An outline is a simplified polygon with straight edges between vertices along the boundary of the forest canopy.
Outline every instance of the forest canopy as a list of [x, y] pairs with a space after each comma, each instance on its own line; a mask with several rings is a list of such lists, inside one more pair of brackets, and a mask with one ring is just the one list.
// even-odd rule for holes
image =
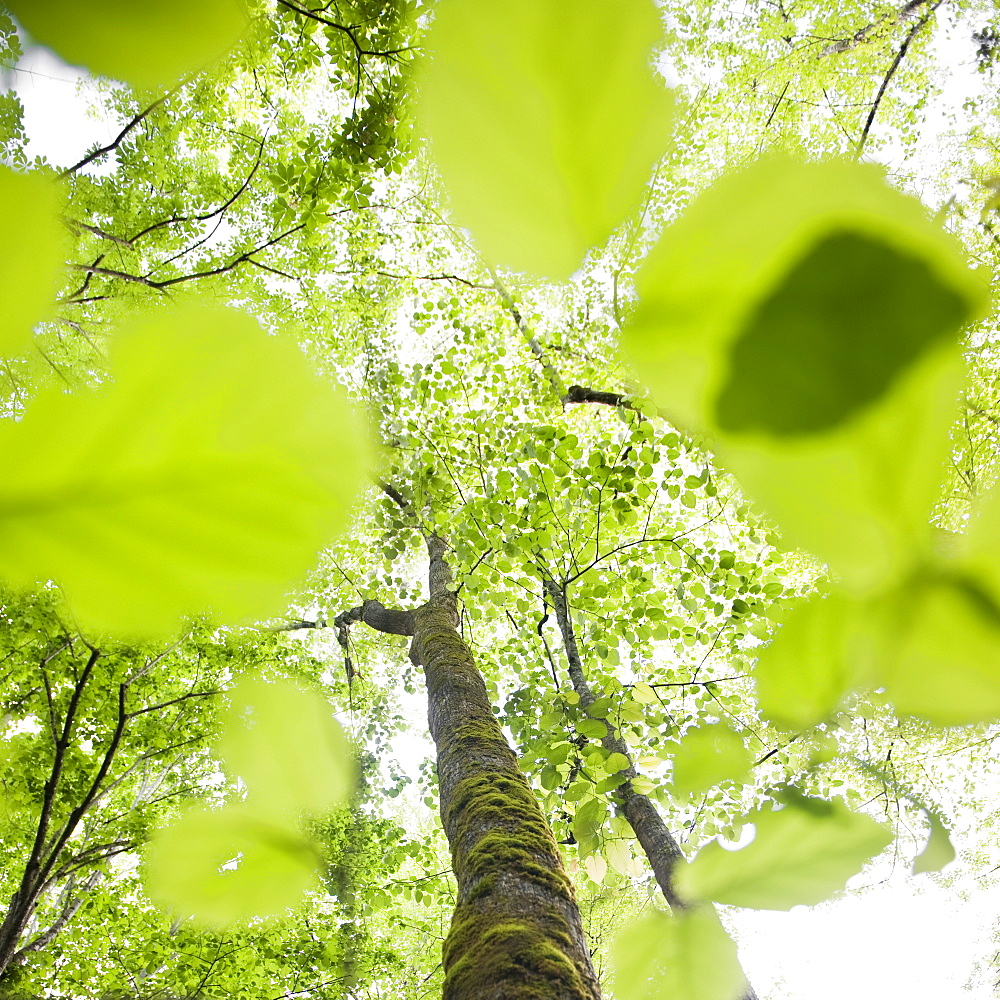
[[[72, 998], [408, 998], [748, 1000], [793, 995], [741, 945], [745, 914], [816, 906], [884, 876], [963, 894], [992, 886], [1000, 852], [993, 799], [1000, 700], [1000, 497], [994, 489], [999, 417], [994, 297], [1000, 181], [995, 69], [997, 11], [984, 0], [743, 3], [559, 0], [211, 0], [131, 4], [4, 0], [0, 56], [18, 85], [19, 60], [39, 46], [86, 70], [111, 137], [68, 164], [33, 155], [19, 85], [0, 95], [0, 217], [9, 250], [0, 258], [2, 725], [0, 729], [0, 996]], [[997, 974], [987, 953], [960, 976], [985, 991]]]

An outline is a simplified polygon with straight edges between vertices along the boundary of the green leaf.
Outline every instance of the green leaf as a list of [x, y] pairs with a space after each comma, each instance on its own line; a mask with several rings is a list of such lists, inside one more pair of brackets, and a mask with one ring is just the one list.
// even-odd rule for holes
[[638, 682], [632, 689], [632, 697], [638, 702], [642, 704], [657, 704], [659, 700], [654, 689], [648, 684], [644, 682]]
[[935, 812], [927, 811], [930, 828], [928, 840], [923, 850], [915, 859], [911, 873], [915, 875], [922, 873], [940, 871], [955, 859], [956, 853], [942, 820]]
[[744, 743], [743, 739], [726, 724], [720, 722], [690, 729], [684, 734], [674, 755], [673, 768], [673, 788], [678, 795], [688, 795], [706, 791], [722, 781], [728, 780], [741, 781], [747, 776], [754, 760], [754, 756]]
[[0, 166], [0, 238], [9, 249], [0, 262], [0, 356], [19, 352], [30, 339], [34, 324], [48, 317], [55, 305], [55, 298], [65, 261], [64, 232], [58, 217], [61, 208], [59, 191], [47, 178], [34, 174], [21, 174]]
[[706, 899], [725, 904], [764, 909], [787, 909], [800, 904], [813, 905], [830, 897], [892, 840], [892, 834], [869, 817], [849, 810], [840, 802], [804, 799], [778, 811], [771, 809], [756, 811], [743, 821], [755, 824], [756, 836], [750, 844], [736, 852], [725, 849], [716, 841], [703, 848], [689, 865], [677, 872], [678, 892], [692, 900]]
[[857, 652], [853, 641], [856, 621], [855, 603], [840, 592], [814, 599], [792, 610], [770, 643], [762, 649], [753, 670], [761, 712], [767, 717], [789, 729], [799, 730], [813, 726], [827, 718], [855, 678], [853, 655]]
[[590, 719], [585, 719], [576, 723], [576, 730], [588, 739], [602, 739], [607, 736], [608, 732], [607, 726], [601, 721]]
[[323, 813], [347, 800], [354, 786], [355, 769], [353, 752], [325, 699], [318, 693], [303, 691], [290, 682], [269, 682], [256, 678], [245, 678], [232, 690], [230, 707], [224, 718], [217, 751], [232, 774], [241, 778], [248, 787], [247, 805], [263, 815], [294, 815], [300, 812]]
[[94, 0], [84, 5], [72, 0], [5, 0], [8, 9], [37, 41], [54, 49], [65, 62], [88, 67], [92, 73], [117, 79], [137, 87], [156, 88], [173, 83], [180, 75], [201, 68], [234, 45], [247, 27], [246, 5], [242, 0], [146, 0], [142, 4], [123, 0]]
[[895, 595], [895, 634], [887, 627], [879, 678], [898, 711], [922, 717], [940, 725], [960, 725], [1000, 718], [1000, 611], [992, 599], [973, 581], [958, 575], [935, 574], [927, 577], [915, 577]]
[[612, 752], [604, 762], [603, 766], [606, 772], [611, 773], [625, 770], [631, 765], [628, 759], [624, 754], [617, 752]]
[[876, 166], [843, 162], [801, 164], [768, 159], [717, 183], [666, 233], [637, 280], [642, 304], [623, 341], [660, 401], [679, 418], [716, 433], [720, 458], [779, 522], [787, 539], [825, 558], [851, 588], [868, 590], [893, 579], [908, 563], [913, 537], [922, 532], [938, 490], [936, 470], [947, 453], [947, 429], [960, 376], [959, 331], [978, 314], [985, 292], [948, 236], [928, 221], [920, 203], [888, 188]]
[[656, 8], [647, 0], [623, 0], [615, 5], [613, 30], [609, 30], [607, 6], [598, 0], [578, 0], [569, 12], [559, 0], [446, 0], [435, 7], [435, 20], [425, 39], [429, 55], [419, 79], [417, 112], [447, 187], [458, 222], [471, 228], [485, 255], [507, 267], [564, 279], [580, 266], [586, 250], [603, 242], [638, 202], [653, 167], [666, 148], [672, 100], [650, 69], [651, 52], [662, 40]]
[[581, 804], [577, 809], [573, 818], [573, 829], [575, 837], [580, 840], [593, 836], [602, 826], [608, 811], [606, 801], [602, 798], [590, 798]]
[[200, 922], [222, 926], [254, 917], [277, 915], [301, 900], [304, 894], [318, 883], [319, 858], [313, 846], [288, 827], [267, 821], [237, 804], [215, 810], [191, 809], [155, 836], [149, 848], [146, 886], [153, 899], [181, 915], [191, 915]]
[[675, 916], [654, 909], [625, 928], [613, 946], [611, 959], [614, 970], [615, 996], [620, 1000], [736, 1000], [744, 990], [745, 982], [734, 943], [726, 932], [713, 909], [706, 907], [696, 907]]
[[938, 280], [926, 261], [869, 235], [835, 230], [822, 237], [796, 263], [764, 301], [758, 304], [731, 348], [729, 370], [715, 403], [718, 426], [727, 433], [760, 433], [781, 436], [823, 432], [842, 423], [880, 398], [896, 378], [936, 341], [960, 328], [968, 314], [968, 305], [956, 290]]
[[0, 449], [7, 469], [0, 495], [0, 574], [18, 585], [53, 579], [65, 587], [76, 615], [94, 627], [121, 632], [167, 632], [183, 614], [212, 610], [226, 622], [273, 615], [283, 608], [286, 591], [313, 566], [318, 552], [346, 521], [359, 481], [364, 439], [340, 393], [317, 379], [295, 345], [264, 334], [252, 318], [227, 310], [190, 306], [145, 318], [117, 336], [112, 357], [115, 381], [97, 391], [67, 395], [54, 389], [36, 399], [21, 422], [0, 427]]
[[604, 854], [608, 864], [612, 869], [622, 875], [628, 876], [633, 871], [633, 863], [632, 852], [627, 839], [621, 839], [607, 840], [604, 845]]

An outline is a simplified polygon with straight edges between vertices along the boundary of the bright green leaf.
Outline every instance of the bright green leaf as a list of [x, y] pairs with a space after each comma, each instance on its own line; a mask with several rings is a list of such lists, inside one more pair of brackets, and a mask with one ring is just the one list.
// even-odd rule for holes
[[237, 804], [215, 810], [191, 809], [155, 836], [149, 849], [146, 884], [152, 898], [181, 915], [191, 915], [202, 923], [223, 926], [254, 917], [276, 915], [297, 904], [318, 881], [319, 858], [313, 846], [288, 827], [270, 822]]
[[611, 959], [614, 970], [615, 996], [620, 1000], [735, 1000], [743, 991], [745, 982], [734, 944], [711, 907], [696, 907], [676, 916], [655, 909], [626, 927], [613, 946]]
[[707, 899], [718, 903], [763, 909], [788, 909], [798, 904], [813, 905], [830, 897], [893, 839], [889, 831], [865, 815], [848, 810], [842, 803], [803, 799], [780, 810], [762, 809], [745, 818], [756, 826], [756, 836], [750, 844], [737, 851], [726, 850], [716, 841], [703, 848], [688, 866], [678, 872], [678, 891], [692, 900]]
[[632, 872], [633, 864], [632, 852], [627, 839], [615, 839], [606, 841], [604, 845], [604, 854], [608, 864], [612, 869], [622, 875], [628, 875]]
[[831, 429], [879, 399], [902, 371], [945, 334], [958, 330], [968, 315], [968, 306], [956, 290], [938, 280], [926, 262], [869, 236], [849, 231], [832, 231], [797, 261], [769, 298], [759, 304], [732, 348], [728, 375], [717, 399], [717, 422], [723, 431], [736, 434], [758, 432], [777, 436], [816, 433]]
[[236, 43], [247, 27], [246, 4], [240, 0], [145, 0], [141, 4], [126, 0], [93, 0], [85, 5], [72, 0], [5, 0], [8, 9], [37, 41], [54, 49], [65, 62], [88, 67], [93, 72], [143, 88], [158, 88], [172, 83], [182, 74], [201, 68], [221, 55]]
[[597, 884], [601, 884], [606, 876], [608, 867], [607, 861], [600, 855], [593, 854], [587, 857], [584, 862], [584, 867], [591, 880]]
[[96, 391], [67, 395], [54, 389], [36, 399], [21, 422], [0, 427], [0, 448], [7, 469], [0, 495], [0, 574], [18, 585], [53, 579], [63, 586], [77, 615], [95, 627], [122, 632], [167, 632], [183, 614], [210, 610], [229, 621], [273, 615], [282, 609], [287, 589], [309, 571], [320, 549], [344, 525], [359, 483], [364, 434], [351, 418], [342, 395], [316, 378], [295, 345], [264, 334], [252, 318], [230, 311], [191, 306], [145, 318], [117, 336], [112, 357], [115, 381]]
[[608, 756], [603, 765], [606, 772], [611, 773], [625, 770], [630, 766], [630, 762], [624, 754], [617, 752], [613, 752]]
[[975, 583], [959, 576], [934, 576], [928, 579], [915, 579], [896, 596], [896, 612], [899, 634], [887, 639], [879, 678], [898, 711], [923, 717], [941, 725], [958, 725], [1000, 718], [1000, 609]]
[[985, 293], [946, 234], [929, 222], [920, 203], [889, 188], [876, 166], [841, 162], [803, 164], [766, 159], [715, 184], [666, 233], [638, 279], [641, 303], [634, 325], [624, 334], [625, 344], [663, 405], [680, 418], [716, 433], [720, 456], [749, 492], [756, 495], [780, 524], [787, 539], [825, 558], [850, 587], [866, 591], [885, 583], [907, 566], [914, 539], [923, 529], [939, 488], [936, 471], [947, 452], [947, 431], [960, 374], [958, 331], [979, 312]]
[[915, 859], [912, 871], [914, 875], [926, 872], [933, 872], [941, 870], [955, 859], [956, 853], [949, 837], [948, 832], [940, 817], [932, 812], [927, 812], [930, 827], [928, 840], [923, 850]]
[[746, 777], [753, 763], [754, 756], [744, 743], [743, 739], [726, 723], [715, 723], [689, 729], [682, 738], [673, 759], [673, 785], [675, 792], [681, 795], [689, 795], [705, 791], [725, 780], [741, 781]]
[[0, 356], [19, 352], [29, 339], [35, 323], [46, 318], [54, 307], [55, 297], [65, 258], [63, 229], [59, 221], [60, 202], [58, 190], [49, 180], [39, 175], [15, 173], [5, 167], [0, 167], [0, 238], [7, 250], [0, 262]]
[[649, 0], [621, 0], [615, 6], [613, 30], [609, 30], [607, 6], [598, 0], [576, 0], [570, 17], [560, 0], [448, 0], [436, 6], [434, 22], [425, 40], [429, 55], [418, 84], [418, 117], [431, 140], [433, 154], [448, 188], [457, 221], [471, 228], [485, 254], [504, 266], [564, 279], [579, 267], [588, 248], [602, 243], [638, 202], [653, 167], [666, 148], [672, 101], [650, 68], [652, 52], [662, 39], [656, 8]]
[[638, 702], [642, 704], [650, 704], [657, 703], [659, 699], [656, 694], [654, 689], [648, 684], [644, 682], [638, 682], [632, 689], [632, 697]]
[[756, 682], [759, 703], [763, 714], [786, 728], [800, 730], [820, 723], [830, 714], [854, 679], [853, 658], [857, 652], [854, 637], [856, 621], [855, 603], [839, 591], [828, 596], [814, 599], [791, 611], [768, 645], [762, 648], [753, 672]]
[[320, 693], [303, 691], [290, 682], [267, 682], [253, 677], [240, 681], [231, 694], [231, 705], [223, 721], [223, 730], [218, 742], [218, 751], [230, 772], [240, 777], [248, 787], [247, 805], [265, 814], [325, 813], [348, 799], [354, 785], [355, 771], [353, 751]]
[[577, 731], [588, 739], [602, 739], [607, 736], [608, 732], [607, 726], [602, 722], [592, 719], [585, 719], [577, 722], [576, 727]]

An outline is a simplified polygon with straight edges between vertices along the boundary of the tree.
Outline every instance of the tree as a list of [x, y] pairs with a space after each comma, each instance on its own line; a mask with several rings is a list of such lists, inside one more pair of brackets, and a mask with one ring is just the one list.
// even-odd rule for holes
[[[485, 809], [487, 826], [467, 821], [491, 844], [514, 815], [452, 788], [451, 739], [441, 731], [440, 802], [454, 841], [459, 910], [449, 946], [447, 990], [475, 989], [463, 954], [483, 935], [503, 966], [520, 946], [544, 975], [568, 946], [552, 923], [532, 921], [532, 931], [549, 935], [544, 962], [519, 933], [498, 933], [522, 903], [533, 871], [555, 896], [569, 931], [570, 990], [594, 992], [578, 920], [540, 813], [510, 763], [489, 706], [506, 700], [508, 726], [531, 771], [533, 760], [557, 836], [572, 840], [591, 881], [624, 878], [634, 861], [615, 807], [642, 830], [653, 793], [703, 839], [738, 822], [749, 806], [758, 828], [776, 835], [771, 847], [735, 854], [752, 869], [754, 892], [738, 897], [742, 905], [775, 899], [784, 906], [804, 891], [774, 889], [781, 882], [783, 823], [845, 849], [850, 865], [832, 872], [814, 857], [799, 859], [826, 893], [877, 851], [885, 834], [862, 815], [828, 801], [833, 776], [824, 719], [855, 706], [863, 713], [883, 695], [846, 694], [860, 683], [845, 665], [817, 656], [811, 643], [874, 620], [873, 607], [898, 620], [881, 636], [907, 650], [904, 670], [890, 656], [873, 686], [944, 721], [927, 705], [939, 696], [926, 667], [913, 664], [914, 621], [899, 617], [903, 598], [915, 597], [930, 619], [945, 608], [988, 644], [994, 627], [980, 609], [993, 607], [992, 581], [980, 564], [935, 562], [920, 529], [928, 509], [905, 519], [860, 500], [849, 514], [893, 539], [889, 570], [824, 547], [807, 504], [788, 505], [766, 473], [781, 452], [739, 452], [740, 419], [791, 419], [797, 433], [808, 410], [792, 406], [788, 415], [767, 409], [777, 395], [769, 378], [788, 342], [738, 369], [754, 372], [722, 419], [683, 385], [677, 393], [662, 393], [672, 374], [656, 367], [656, 350], [641, 339], [708, 271], [677, 269], [685, 281], [670, 285], [677, 259], [699, 261], [697, 253], [671, 255], [669, 238], [637, 279], [643, 294], [636, 314], [629, 282], [658, 229], [720, 163], [719, 124], [743, 101], [746, 133], [726, 152], [728, 169], [775, 127], [773, 146], [813, 154], [843, 149], [872, 151], [880, 117], [912, 112], [903, 81], [925, 79], [927, 62], [918, 58], [939, 5], [912, 5], [886, 16], [853, 9], [763, 14], [755, 23], [724, 21], [718, 32], [693, 34], [684, 20], [670, 52], [682, 66], [720, 55], [731, 82], [718, 95], [694, 102], [649, 189], [643, 215], [595, 251], [586, 276], [560, 288], [497, 272], [447, 244], [420, 165], [395, 187], [382, 177], [365, 190], [371, 171], [399, 166], [383, 89], [398, 87], [396, 33], [410, 30], [395, 8], [330, 10], [285, 3], [261, 22], [266, 42], [252, 42], [214, 76], [194, 77], [166, 100], [126, 104], [118, 178], [97, 183], [73, 171], [74, 267], [83, 276], [65, 297], [59, 318], [39, 333], [40, 357], [51, 372], [74, 383], [103, 381], [104, 361], [88, 338], [170, 288], [213, 287], [217, 296], [246, 302], [275, 330], [307, 317], [315, 331], [305, 339], [318, 365], [343, 377], [374, 414], [387, 451], [388, 496], [372, 503], [374, 520], [357, 523], [352, 540], [328, 558], [302, 604], [376, 623], [381, 601], [407, 608], [420, 600], [402, 562], [446, 534], [464, 617], [465, 640], [454, 633], [455, 598], [432, 582], [429, 605], [446, 617], [438, 637], [446, 638], [477, 695], [470, 717], [487, 724], [509, 789], [523, 804], [540, 848], [531, 860], [518, 854], [484, 873], [475, 850], [462, 853], [467, 812]], [[449, 140], [466, 141], [461, 119], [423, 108], [456, 202], [483, 245], [502, 262], [564, 270], [619, 223], [626, 207], [620, 193], [601, 189], [600, 177], [637, 176], [637, 199], [645, 183], [644, 165], [618, 163], [620, 152], [641, 148], [652, 166], [653, 150], [645, 126], [618, 114], [621, 107], [646, 108], [660, 122], [665, 108], [647, 78], [638, 79], [652, 41], [640, 5], [623, 6], [632, 62], [618, 76], [594, 74], [614, 97], [609, 109], [591, 98], [587, 83], [538, 57], [538, 28], [512, 17], [493, 27], [497, 53], [511, 46], [526, 67], [512, 77], [514, 94], [540, 89], [604, 117], [577, 162], [562, 161], [544, 201], [504, 157], [514, 148], [542, 178], [550, 166], [544, 126], [525, 148], [498, 126], [495, 162], [476, 163], [475, 177], [448, 163]], [[745, 665], [794, 597], [811, 590], [821, 571], [809, 557], [777, 550], [778, 538], [719, 467], [699, 430], [708, 425], [725, 459], [763, 494], [792, 538], [816, 540], [836, 574], [883, 573], [879, 601], [866, 591], [828, 598], [791, 615], [754, 670], [769, 720], [794, 724], [786, 734], [759, 718]], [[806, 198], [821, 198], [794, 170], [746, 175], [707, 223], [705, 201], [695, 202], [670, 238], [691, 238], [717, 257], [726, 223], [755, 234], [749, 257], [766, 258], [770, 197], [801, 184]], [[726, 967], [714, 987], [720, 997], [739, 985], [716, 925], [692, 915], [662, 925], [663, 950], [678, 959], [663, 973], [680, 996], [705, 968]], [[355, 87], [351, 113], [335, 135], [307, 127], [284, 90], [276, 108], [274, 88], [289, 61], [304, 75], [310, 66]], [[383, 746], [392, 695], [373, 690], [372, 672], [400, 673], [371, 654], [380, 648], [341, 631], [350, 664], [345, 680], [330, 687], [332, 702], [370, 715], [358, 730]], [[674, 853], [662, 830], [644, 844], [667, 899], [733, 901], [731, 872], [706, 848], [676, 886], [660, 851]], [[911, 210], [871, 195], [898, 247], [906, 244], [960, 299], [973, 297]], [[857, 753], [844, 736], [836, 774], [852, 773], [854, 805], [875, 787], [934, 818], [933, 801]], [[769, 298], [775, 311], [810, 282], [809, 266], [840, 275], [849, 257], [872, 246], [824, 244], [829, 260], [802, 256], [793, 280], [768, 284], [746, 280], [741, 294]], [[436, 59], [449, 93], [474, 93], [489, 63], [475, 66], [456, 92], [448, 52], [481, 39], [467, 22], [439, 29]], [[12, 411], [40, 421], [36, 396], [49, 376], [29, 359], [10, 366]], [[660, 386], [657, 402], [670, 416], [654, 416], [656, 408], [611, 355], [619, 334], [648, 351], [642, 375]], [[222, 144], [206, 136], [243, 119], [239, 101], [259, 98], [274, 111], [274, 142], [258, 127], [230, 131]], [[675, 760], [672, 800], [662, 782], [629, 764], [629, 742]], [[393, 332], [401, 317], [428, 327], [437, 342], [431, 350], [400, 349]], [[179, 184], [164, 153], [182, 136], [203, 153]], [[432, 714], [453, 689], [439, 686], [415, 613], [406, 619], [431, 682]], [[884, 383], [862, 401], [836, 385], [831, 391], [833, 421], [848, 419], [887, 388]], [[924, 348], [885, 351], [890, 388]], [[581, 10], [581, 39], [606, 35], [605, 12]], [[834, 201], [856, 174], [818, 174]], [[578, 214], [569, 228], [557, 205], [565, 181]], [[571, 687], [562, 682], [549, 639], [563, 645]], [[808, 662], [814, 668], [798, 686], [789, 679], [788, 662]], [[820, 94], [835, 111], [819, 124], [809, 102]], [[883, 455], [880, 469], [907, 491], [906, 477]], [[719, 271], [727, 282], [747, 263], [736, 254]], [[405, 237], [393, 225], [411, 207], [418, 213]], [[952, 698], [948, 710], [967, 721], [969, 697]], [[308, 447], [295, 450], [315, 484], [330, 485], [305, 459]], [[476, 204], [475, 184], [493, 183], [489, 205]], [[996, 685], [969, 672], [989, 705]], [[727, 770], [707, 767], [728, 739]], [[462, 643], [485, 668], [482, 689]], [[685, 788], [714, 797], [682, 806]], [[221, 244], [202, 227], [226, 220]], [[838, 480], [831, 499], [852, 493], [852, 480]], [[70, 890], [50, 928], [76, 905]], [[784, 479], [807, 496], [800, 468]], [[876, 261], [886, 274], [902, 266], [892, 256]], [[118, 386], [142, 367], [114, 370]], [[367, 110], [358, 103], [359, 88], [372, 86]], [[386, 203], [375, 211], [369, 202], [377, 186]], [[434, 77], [425, 77], [421, 89], [433, 101]], [[471, 916], [493, 912], [492, 930]], [[882, 721], [887, 741], [902, 723]], [[855, 123], [851, 100], [866, 90]], [[528, 220], [527, 238], [509, 236]], [[742, 780], [755, 757], [754, 782]], [[205, 387], [211, 399], [226, 380]]]

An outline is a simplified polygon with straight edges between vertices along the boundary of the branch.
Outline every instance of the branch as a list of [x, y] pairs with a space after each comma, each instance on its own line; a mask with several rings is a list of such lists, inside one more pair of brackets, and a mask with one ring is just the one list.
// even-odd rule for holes
[[221, 693], [218, 689], [204, 692], [189, 692], [186, 694], [164, 702], [151, 706], [133, 711], [127, 714], [126, 719], [129, 720], [146, 713], [156, 711], [184, 701], [190, 698], [210, 697]]
[[45, 930], [29, 941], [10, 958], [10, 965], [17, 966], [25, 962], [30, 952], [39, 950], [49, 944], [74, 916], [84, 902], [85, 894], [93, 889], [104, 875], [101, 871], [93, 871], [82, 887], [80, 895], [73, 895], [68, 892], [62, 911], [55, 921]]
[[[871, 23], [858, 31], [850, 38], [837, 40], [826, 46], [820, 53], [820, 57], [848, 52], [854, 48], [871, 40], [877, 29], [888, 21], [888, 17], [881, 21]], [[892, 28], [898, 26], [910, 19], [929, 0], [909, 0], [896, 14], [891, 23]]]
[[562, 398], [563, 403], [595, 403], [612, 406], [618, 406], [640, 412], [634, 404], [628, 401], [625, 394], [599, 390], [574, 384], [570, 386]]
[[56, 742], [54, 759], [49, 778], [45, 784], [45, 789], [34, 841], [24, 873], [18, 897], [19, 902], [25, 905], [36, 887], [36, 874], [40, 868], [42, 855], [55, 798], [79, 703], [92, 671], [100, 653], [93, 649], [75, 687], [68, 706], [61, 734]]
[[[78, 264], [71, 264], [69, 269], [84, 272], [89, 276], [94, 275], [117, 278], [160, 290], [159, 284], [145, 277], [114, 269], [106, 268], [94, 265]], [[71, 299], [75, 298], [83, 288], [72, 294]]]
[[555, 368], [548, 359], [544, 351], [533, 334], [510, 293], [500, 280], [495, 271], [490, 267], [490, 274], [493, 279], [495, 288], [505, 307], [511, 315], [518, 330], [542, 367], [556, 396], [560, 398], [564, 396], [562, 379]]
[[236, 202], [247, 189], [261, 164], [264, 150], [264, 141], [250, 136], [258, 145], [258, 152], [253, 166], [238, 188], [228, 199], [215, 209], [209, 212], [198, 215], [184, 216], [175, 216], [150, 225], [136, 234], [127, 242], [131, 244], [159, 228], [178, 223], [189, 222], [205, 222], [223, 213]]
[[248, 262], [253, 255], [278, 243], [279, 241], [305, 227], [306, 223], [302, 222], [296, 226], [278, 235], [254, 248], [243, 253], [224, 265], [208, 270], [159, 281], [143, 279], [143, 282], [157, 289], [162, 290], [179, 283], [206, 277], [217, 276], [229, 272], [239, 265]]
[[150, 113], [165, 102], [178, 89], [176, 88], [151, 104], [146, 109], [135, 116], [121, 131], [111, 143], [92, 152], [76, 164], [63, 170], [59, 176], [64, 178], [76, 172], [103, 155], [116, 149], [132, 129], [142, 122]]
[[76, 855], [68, 861], [51, 872], [43, 887], [48, 890], [62, 879], [68, 876], [72, 878], [81, 869], [89, 867], [116, 856], [136, 849], [138, 842], [134, 840], [119, 840], [90, 847]]
[[278, 0], [279, 5], [300, 15], [316, 21], [341, 32], [349, 38], [353, 45], [358, 56], [374, 56], [388, 58], [411, 50], [411, 47], [404, 47], [396, 49], [381, 51], [371, 50], [363, 48], [359, 42], [353, 28], [344, 25], [321, 16], [318, 12], [301, 7], [289, 0]]
[[862, 154], [881, 101], [894, 75], [906, 54], [911, 43], [918, 33], [927, 23], [933, 13], [946, 0], [937, 0], [923, 18], [914, 25], [903, 42], [893, 62], [883, 80], [874, 101], [855, 151], [855, 159], [859, 158]]
[[375, 479], [376, 485], [402, 510], [410, 516], [414, 515], [412, 506], [398, 490], [390, 484], [381, 480]]
[[49, 856], [40, 870], [40, 879], [44, 881], [55, 866], [57, 858], [73, 834], [80, 820], [94, 802], [109, 771], [121, 741], [129, 716], [125, 709], [127, 686], [120, 683], [118, 694], [118, 719], [112, 737], [96, 774], [82, 800], [71, 812], [62, 830], [49, 851]]
[[64, 220], [68, 227], [89, 232], [97, 236], [102, 239], [132, 248], [132, 241], [107, 232], [98, 227], [77, 221], [77, 220], [67, 218]]

